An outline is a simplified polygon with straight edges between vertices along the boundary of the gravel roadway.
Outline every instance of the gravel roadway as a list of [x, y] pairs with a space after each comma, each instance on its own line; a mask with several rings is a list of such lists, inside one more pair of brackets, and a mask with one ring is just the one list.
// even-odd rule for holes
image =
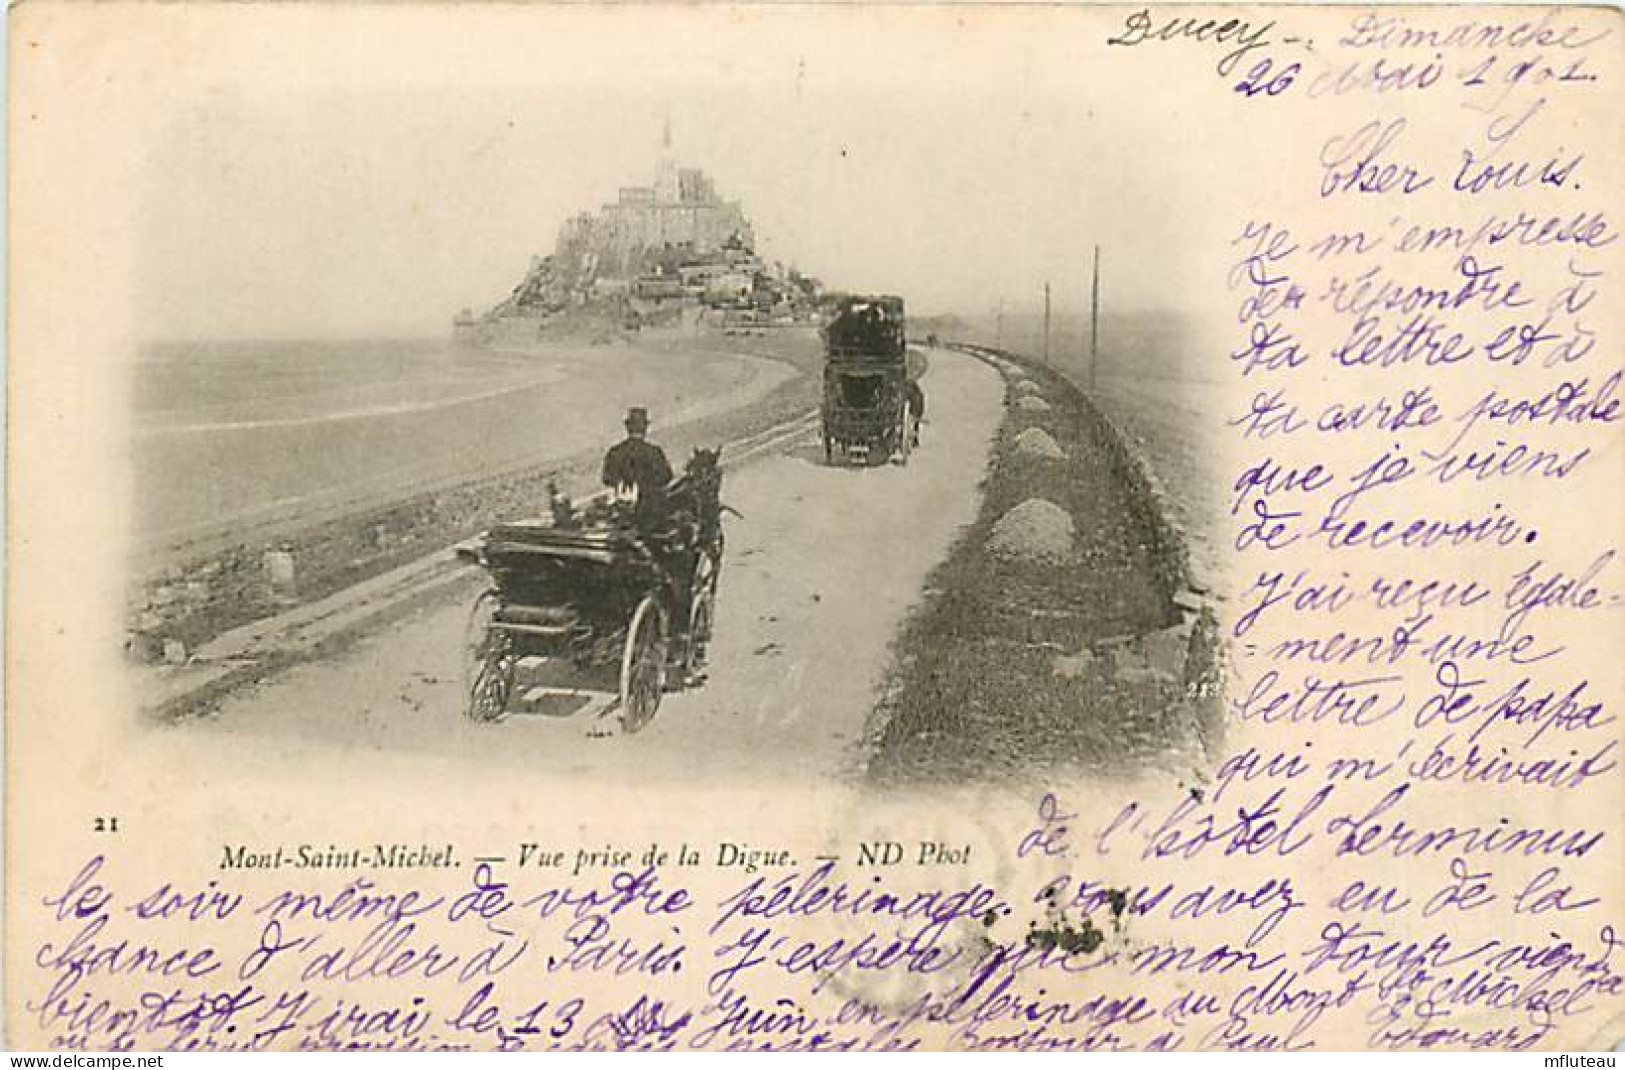
[[828, 467], [814, 439], [728, 474], [723, 498], [744, 516], [730, 519], [709, 678], [697, 688], [667, 695], [655, 720], [637, 735], [620, 736], [588, 706], [557, 698], [521, 700], [502, 722], [480, 726], [463, 718], [460, 662], [465, 618], [482, 579], [475, 573], [434, 604], [426, 605], [337, 651], [230, 696], [210, 715], [140, 733], [134, 745], [161, 749], [167, 770], [206, 779], [242, 763], [290, 784], [357, 775], [458, 780], [473, 766], [503, 777], [532, 770], [552, 778], [628, 778], [643, 783], [704, 777], [714, 781], [853, 779], [864, 768], [863, 742], [899, 625], [921, 597], [927, 575], [977, 512], [978, 488], [1003, 410], [1003, 385], [996, 371], [968, 356], [937, 350], [925, 381], [930, 413], [923, 446], [906, 466]]

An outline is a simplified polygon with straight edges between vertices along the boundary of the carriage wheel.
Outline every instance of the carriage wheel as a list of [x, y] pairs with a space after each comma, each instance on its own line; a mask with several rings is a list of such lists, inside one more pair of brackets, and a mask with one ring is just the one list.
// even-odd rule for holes
[[683, 673], [682, 686], [690, 686], [699, 675], [707, 662], [709, 644], [713, 634], [715, 597], [719, 576], [715, 571], [711, 571], [703, 579], [692, 599], [684, 648], [684, 656], [681, 668]]
[[626, 634], [620, 678], [620, 725], [627, 734], [637, 732], [652, 719], [660, 703], [665, 684], [667, 643], [665, 613], [652, 597], [645, 597], [637, 606]]
[[899, 463], [904, 466], [908, 464], [912, 446], [910, 405], [905, 404], [902, 411], [900, 426], [897, 434]]
[[710, 575], [709, 586], [714, 598], [719, 586], [725, 548], [725, 537], [719, 532], [713, 549], [708, 556], [710, 564]]
[[510, 654], [507, 636], [491, 628], [499, 603], [496, 591], [487, 590], [476, 599], [465, 630], [463, 683], [468, 702], [466, 715], [475, 722], [492, 722], [502, 717], [512, 690], [516, 661]]

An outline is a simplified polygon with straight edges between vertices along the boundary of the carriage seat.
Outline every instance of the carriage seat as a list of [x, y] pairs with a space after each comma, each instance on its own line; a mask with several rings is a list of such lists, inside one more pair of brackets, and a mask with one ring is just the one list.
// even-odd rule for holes
[[573, 608], [566, 606], [549, 606], [511, 605], [502, 606], [496, 615], [496, 619], [503, 623], [562, 627], [572, 625], [579, 619], [579, 613]]

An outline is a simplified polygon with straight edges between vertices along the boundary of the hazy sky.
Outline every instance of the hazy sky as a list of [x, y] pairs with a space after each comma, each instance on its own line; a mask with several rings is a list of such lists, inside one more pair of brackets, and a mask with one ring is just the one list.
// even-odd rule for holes
[[1208, 117], [1182, 115], [1156, 90], [1156, 69], [1101, 42], [1115, 24], [1104, 12], [1087, 19], [1048, 8], [990, 11], [834, 8], [741, 12], [717, 8], [611, 9], [432, 11], [386, 23], [388, 8], [292, 13], [278, 35], [201, 41], [195, 64], [152, 131], [137, 205], [135, 313], [143, 336], [438, 333], [461, 306], [487, 307], [513, 287], [533, 254], [549, 253], [560, 220], [653, 178], [668, 109], [678, 161], [706, 169], [723, 195], [743, 201], [763, 254], [821, 276], [832, 286], [902, 292], [916, 311], [986, 312], [1000, 299], [1033, 305], [1045, 278], [1055, 280], [1057, 308], [1086, 302], [1091, 245], [1105, 247], [1106, 292], [1115, 306], [1157, 304], [1188, 270], [1189, 223], [1200, 209], [1199, 148], [1212, 134]]

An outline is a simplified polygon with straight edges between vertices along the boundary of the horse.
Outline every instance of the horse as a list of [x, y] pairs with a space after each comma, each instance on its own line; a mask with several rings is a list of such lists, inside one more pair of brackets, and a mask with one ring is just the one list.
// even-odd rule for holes
[[720, 538], [722, 513], [727, 508], [720, 501], [722, 474], [720, 466], [720, 448], [711, 449], [695, 448], [687, 462], [683, 474], [669, 484], [666, 494], [667, 511], [673, 529], [688, 533], [699, 547], [708, 548]]
[[668, 485], [666, 495], [668, 534], [663, 541], [662, 557], [671, 579], [672, 608], [682, 640], [681, 660], [685, 673], [693, 675], [703, 664], [711, 630], [711, 607], [721, 566], [723, 550], [722, 513], [735, 511], [720, 501], [722, 474], [719, 449], [695, 449], [685, 466], [684, 473]]

